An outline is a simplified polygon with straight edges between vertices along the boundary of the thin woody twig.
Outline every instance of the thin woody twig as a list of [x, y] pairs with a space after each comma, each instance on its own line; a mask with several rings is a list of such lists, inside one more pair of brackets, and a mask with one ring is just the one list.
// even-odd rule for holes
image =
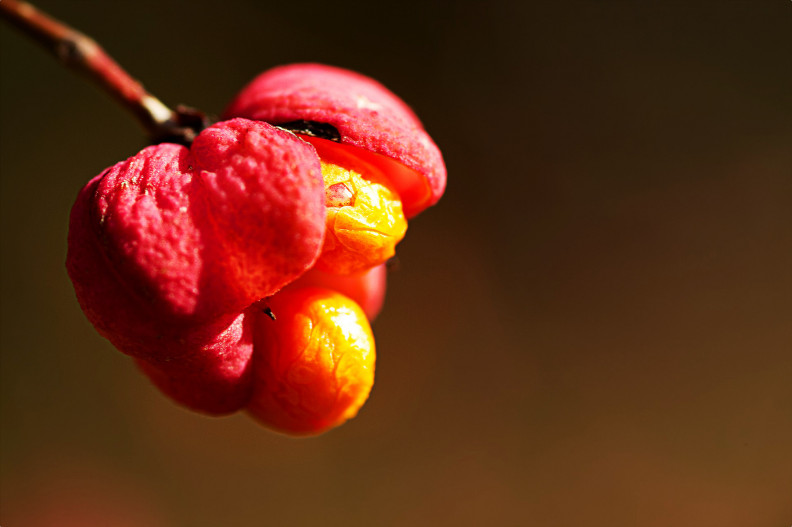
[[189, 144], [206, 124], [203, 115], [194, 110], [180, 107], [175, 112], [148, 92], [117, 63], [90, 37], [50, 17], [26, 2], [15, 0], [0, 0], [0, 15], [51, 52], [60, 62], [86, 76], [95, 82], [132, 113], [143, 127], [154, 143], [169, 141]]

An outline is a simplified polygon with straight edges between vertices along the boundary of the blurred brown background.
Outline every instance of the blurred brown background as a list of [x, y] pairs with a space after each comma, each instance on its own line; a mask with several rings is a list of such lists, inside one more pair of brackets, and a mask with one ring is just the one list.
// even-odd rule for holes
[[380, 80], [412, 105], [444, 153], [449, 171], [449, 190], [439, 205], [416, 219], [400, 249], [401, 270], [391, 276], [387, 307], [377, 322], [378, 378], [372, 396], [357, 419], [322, 437], [300, 441], [270, 433], [243, 415], [213, 420], [181, 409], [155, 391], [126, 358], [95, 333], [80, 312], [64, 269], [68, 210], [78, 190], [91, 176], [140, 150], [145, 140], [134, 121], [97, 90], [6, 25], [0, 26], [2, 216], [2, 527], [54, 525], [246, 526], [250, 525], [471, 526], [787, 526], [792, 524], [792, 5], [787, 1], [474, 3], [469, 1], [376, 3], [215, 1], [39, 1], [39, 6], [91, 35], [164, 102], [189, 104], [216, 114], [251, 77], [272, 65], [314, 60], [359, 70]]

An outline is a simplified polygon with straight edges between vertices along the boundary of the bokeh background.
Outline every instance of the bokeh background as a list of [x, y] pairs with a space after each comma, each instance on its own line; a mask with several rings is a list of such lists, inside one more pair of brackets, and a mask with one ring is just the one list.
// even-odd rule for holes
[[79, 187], [107, 166], [134, 154], [146, 143], [135, 122], [103, 94], [5, 24], [0, 25], [0, 135], [2, 246], [2, 456], [0, 525], [14, 526], [247, 526], [251, 525], [472, 526], [789, 526], [792, 520], [792, 3], [786, 1], [638, 2], [420, 2], [378, 3], [136, 0], [111, 2], [41, 0], [37, 5], [96, 38], [122, 64], [168, 104], [185, 103], [218, 115], [240, 86], [269, 66], [298, 61], [324, 62], [358, 70], [379, 79], [413, 106], [446, 156], [449, 188], [441, 203], [415, 220], [400, 248], [400, 269], [391, 275], [386, 308], [375, 324], [379, 364], [375, 390], [357, 419], [321, 437], [297, 440], [268, 432], [243, 415], [214, 419], [185, 411], [159, 394], [126, 358], [95, 333], [77, 306], [64, 266], [68, 212]]

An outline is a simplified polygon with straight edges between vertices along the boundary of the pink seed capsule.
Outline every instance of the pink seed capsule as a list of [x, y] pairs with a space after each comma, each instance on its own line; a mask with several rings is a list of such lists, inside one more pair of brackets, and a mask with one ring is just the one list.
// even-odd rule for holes
[[261, 122], [236, 119], [210, 126], [199, 135], [190, 148], [172, 144], [153, 145], [95, 177], [81, 192], [71, 212], [67, 266], [80, 305], [97, 330], [121, 351], [138, 359], [157, 385], [182, 404], [210, 413], [231, 412], [245, 405], [250, 393], [249, 365], [252, 354], [252, 337], [246, 333], [242, 312], [257, 300], [271, 295], [304, 273], [316, 261], [323, 243], [326, 216], [324, 188], [319, 161], [313, 148], [291, 134]]

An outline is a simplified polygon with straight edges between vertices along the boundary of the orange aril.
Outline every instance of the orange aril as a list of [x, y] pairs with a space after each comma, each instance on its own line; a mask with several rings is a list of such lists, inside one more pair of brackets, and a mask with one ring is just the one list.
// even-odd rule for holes
[[283, 291], [268, 300], [268, 304], [276, 318], [272, 321], [262, 313], [256, 325], [254, 360], [254, 393], [247, 408], [253, 416], [272, 429], [290, 434], [309, 435], [321, 433], [354, 417], [367, 398], [374, 382], [375, 353], [374, 340], [366, 316], [355, 302], [340, 294], [326, 289], [305, 288]]
[[318, 269], [332, 273], [348, 275], [369, 269], [384, 262], [395, 254], [395, 246], [404, 237], [407, 227], [399, 196], [385, 179], [374, 174], [362, 174], [342, 166], [322, 161], [321, 165], [325, 186], [327, 212], [325, 240], [321, 255], [316, 265]]

